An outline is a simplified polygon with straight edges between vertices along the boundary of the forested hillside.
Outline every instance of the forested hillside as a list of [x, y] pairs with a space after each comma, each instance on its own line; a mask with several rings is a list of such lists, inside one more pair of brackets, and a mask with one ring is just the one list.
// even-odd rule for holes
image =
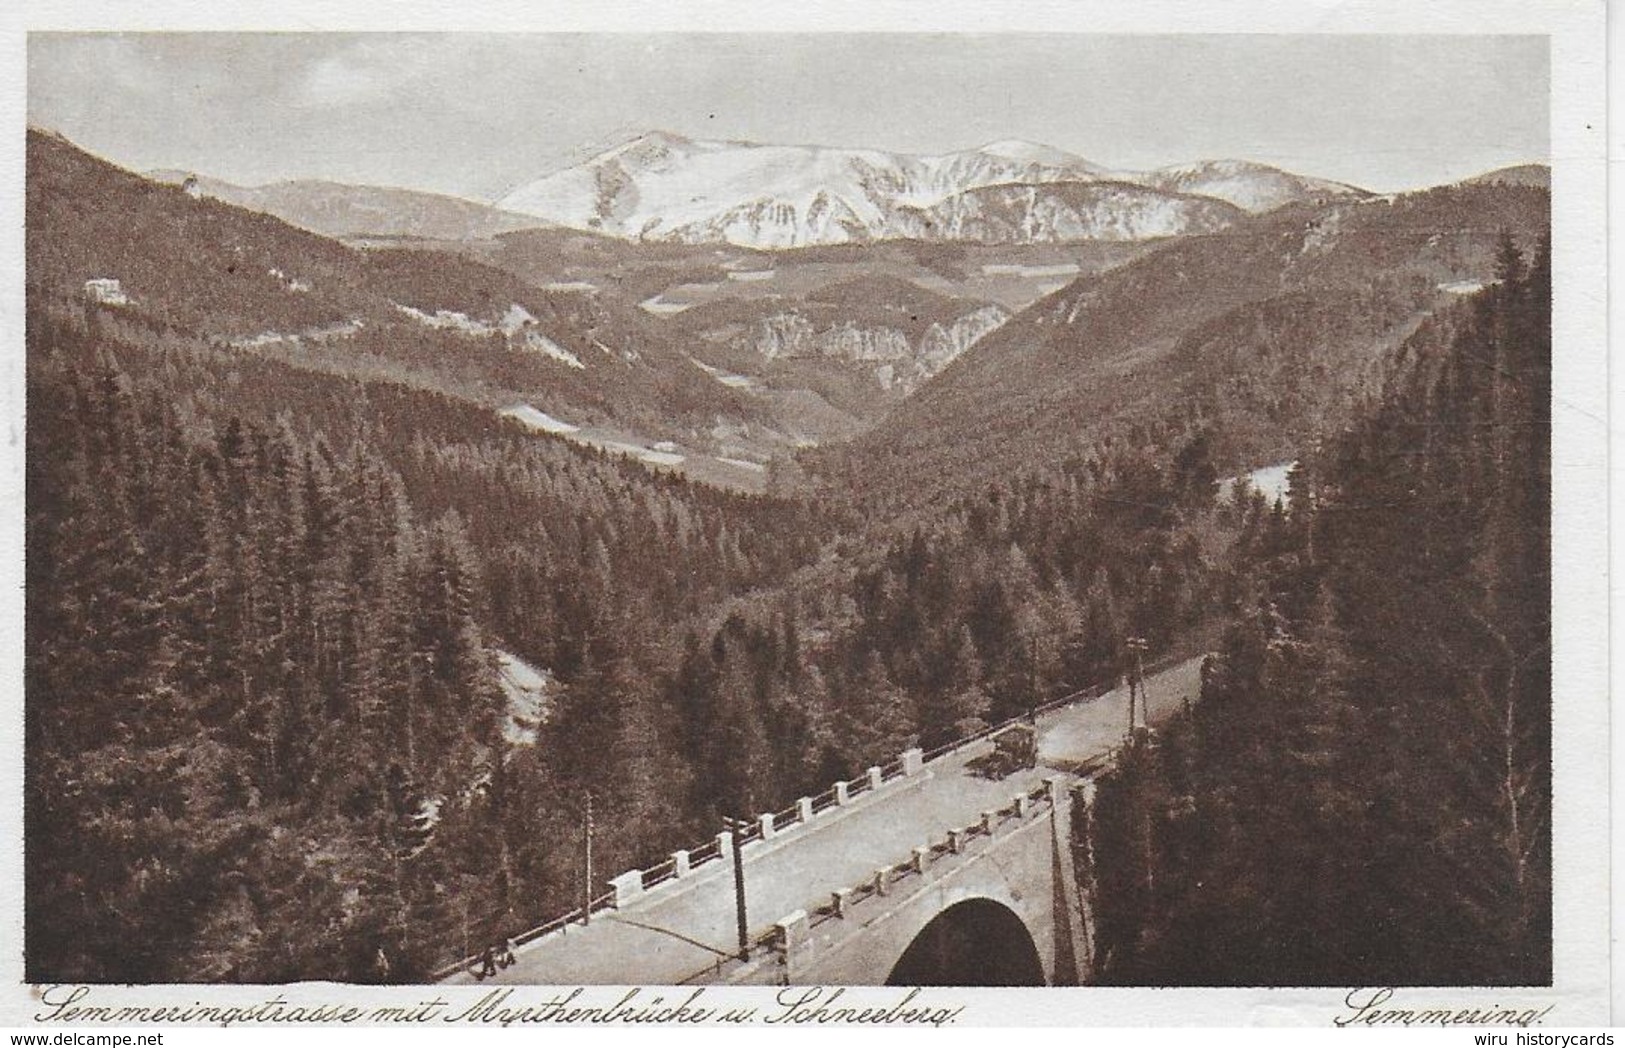
[[[587, 807], [595, 813], [593, 884], [714, 836], [722, 818], [777, 810], [917, 745], [931, 750], [1061, 695], [1122, 678], [1132, 636], [1158, 656], [1211, 650], [1201, 703], [1129, 752], [1099, 804], [1102, 970], [1111, 982], [1537, 982], [1549, 968], [1548, 267], [1544, 248], [1527, 264], [1548, 199], [1537, 185], [1479, 185], [1387, 199], [1306, 203], [1238, 220], [1227, 236], [1009, 262], [956, 244], [805, 249], [780, 256], [782, 288], [710, 261], [706, 279], [748, 290], [668, 324], [628, 300], [690, 278], [696, 251], [528, 231], [477, 250], [360, 250], [117, 169], [52, 136], [29, 136], [24, 843], [30, 981], [405, 981], [583, 903]], [[961, 290], [1079, 275], [921, 383], [882, 391], [861, 338], [774, 357], [753, 342], [698, 342], [788, 310], [807, 324], [893, 326], [923, 341], [967, 302], [918, 276], [928, 269]], [[728, 458], [786, 419], [801, 415], [898, 405], [871, 435], [774, 463]], [[745, 496], [587, 446], [581, 428], [604, 423], [600, 447], [731, 462], [773, 493]], [[1295, 459], [1291, 505], [1272, 505], [1233, 477]], [[498, 670], [516, 658], [536, 667], [544, 695], [520, 720]], [[593, 258], [607, 288], [563, 290]], [[733, 375], [750, 353], [773, 366]], [[496, 250], [505, 270], [466, 257]]]
[[1380, 387], [1381, 367], [1423, 320], [1491, 279], [1498, 236], [1509, 231], [1526, 251], [1548, 226], [1549, 194], [1535, 185], [1460, 184], [1386, 198], [1285, 207], [1220, 233], [1182, 238], [1114, 269], [1077, 278], [980, 341], [870, 431], [850, 442], [809, 453], [811, 471], [893, 508], [954, 495], [1016, 470], [1090, 450], [1104, 441], [1173, 422], [1210, 428], [1215, 462], [1234, 471], [1291, 459], [1322, 432], [1344, 426], [1354, 405]]
[[1355, 985], [1544, 984], [1551, 980], [1550, 268], [1544, 243], [1530, 264], [1504, 239], [1497, 261], [1498, 283], [1425, 325], [1403, 348], [1381, 398], [1294, 474], [1291, 506], [1243, 549], [1247, 591], [1223, 643], [1205, 666], [1201, 703], [1159, 736], [1138, 746], [1101, 791], [1096, 873], [1104, 892], [1101, 956], [1107, 981], [1130, 984], [1316, 984]]
[[1121, 675], [1126, 666], [1124, 641], [1142, 635], [1159, 653], [1193, 641], [1231, 585], [1223, 564], [1231, 544], [1248, 524], [1238, 506], [1216, 504], [1217, 479], [1199, 434], [1168, 461], [1143, 448], [1116, 448], [1011, 478], [908, 528], [871, 526], [866, 535], [843, 538], [825, 559], [776, 593], [734, 601], [720, 629], [691, 639], [677, 683], [679, 707], [689, 711], [690, 759], [721, 810], [803, 792], [889, 760], [908, 745], [938, 746], [1029, 710], [1045, 701]]
[[[1136, 630], [1168, 645], [1201, 621], [1233, 520], [1212, 506], [1216, 479], [1199, 437], [1166, 469], [1153, 455], [1123, 450], [994, 486], [932, 523], [869, 538], [840, 508], [724, 494], [525, 432], [469, 404], [384, 382], [354, 383], [201, 344], [127, 342], [78, 317], [39, 313], [30, 328], [30, 405], [29, 606], [30, 839], [72, 838], [76, 846], [29, 849], [31, 964], [87, 979], [371, 978], [377, 949], [392, 957], [392, 977], [409, 977], [487, 937], [572, 907], [580, 880], [579, 826], [586, 795], [597, 800], [601, 870], [634, 866], [712, 832], [716, 816], [776, 807], [920, 742], [931, 746], [1118, 671], [1121, 637]], [[500, 646], [551, 670], [561, 686], [535, 747], [505, 744], [492, 658]], [[175, 784], [162, 798], [131, 791], [150, 776]]]
[[[602, 813], [624, 828], [601, 839], [602, 861], [630, 865], [650, 847], [688, 841], [694, 826], [666, 797], [686, 779], [669, 745], [674, 717], [657, 685], [668, 630], [721, 597], [781, 577], [820, 545], [820, 517], [808, 507], [717, 493], [559, 442], [539, 441], [492, 415], [443, 396], [384, 383], [349, 383], [264, 360], [176, 342], [160, 349], [113, 340], [64, 317], [35, 314], [29, 332], [28, 690], [30, 963], [41, 977], [99, 980], [366, 978], [381, 947], [404, 979], [460, 950], [465, 934], [484, 935], [567, 907], [578, 879], [572, 837], [582, 796], [599, 787]], [[507, 747], [493, 659], [498, 644], [550, 669], [562, 687], [540, 746]], [[562, 740], [584, 716], [593, 733]]]
[[29, 297], [36, 305], [82, 303], [86, 280], [115, 280], [126, 303], [103, 309], [105, 322], [146, 340], [179, 337], [277, 353], [346, 377], [379, 377], [452, 392], [495, 409], [528, 398], [583, 425], [611, 418], [671, 436], [714, 424], [718, 415], [749, 422], [760, 414], [753, 405], [697, 369], [663, 337], [648, 317], [589, 296], [548, 290], [461, 255], [408, 250], [358, 250], [257, 213], [141, 178], [51, 135], [33, 131], [28, 136], [27, 239]]

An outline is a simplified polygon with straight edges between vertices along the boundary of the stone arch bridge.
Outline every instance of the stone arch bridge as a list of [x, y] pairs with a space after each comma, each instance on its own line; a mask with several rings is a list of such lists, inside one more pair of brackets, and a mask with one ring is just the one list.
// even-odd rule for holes
[[[1039, 765], [995, 781], [975, 775], [974, 762], [993, 748], [986, 735], [936, 755], [910, 751], [894, 762], [778, 813], [765, 814], [741, 833], [724, 833], [649, 870], [628, 871], [613, 879], [588, 916], [578, 911], [516, 937], [515, 963], [482, 981], [550, 985], [730, 983], [857, 985], [1070, 985], [1089, 981], [1094, 957], [1090, 885], [1075, 883], [1073, 861], [1075, 825], [1087, 827], [1094, 786], [1088, 776], [1108, 762], [1130, 727], [1126, 689], [1074, 696], [1039, 712]], [[1154, 724], [1198, 696], [1200, 658], [1148, 668], [1145, 711]], [[744, 869], [749, 950], [742, 956], [738, 947], [734, 849]], [[475, 983], [478, 964], [467, 959], [436, 974], [447, 982]]]

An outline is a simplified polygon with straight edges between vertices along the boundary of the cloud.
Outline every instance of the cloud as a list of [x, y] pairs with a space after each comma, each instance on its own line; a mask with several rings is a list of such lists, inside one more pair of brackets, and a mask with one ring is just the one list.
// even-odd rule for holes
[[163, 71], [135, 38], [120, 35], [37, 33], [30, 36], [28, 58], [31, 96], [62, 94], [71, 95], [82, 91], [85, 84], [94, 84], [99, 92], [118, 94], [133, 93], [144, 95], [161, 90], [164, 86]]
[[442, 113], [478, 115], [512, 103], [518, 93], [534, 90], [536, 82], [549, 77], [547, 59], [562, 48], [550, 37], [521, 34], [443, 33], [436, 34], [380, 33], [360, 36], [329, 34], [322, 54], [305, 57], [303, 74], [292, 77], [285, 97], [291, 104], [313, 109], [333, 107], [384, 107], [404, 103]]
[[316, 60], [298, 85], [292, 98], [296, 103], [316, 108], [369, 105], [397, 100], [414, 86], [434, 76], [446, 63], [444, 46], [421, 37], [388, 36], [353, 41], [339, 50]]
[[318, 107], [368, 103], [387, 96], [392, 88], [377, 72], [360, 66], [344, 58], [331, 58], [320, 62], [307, 74], [298, 98], [306, 104]]

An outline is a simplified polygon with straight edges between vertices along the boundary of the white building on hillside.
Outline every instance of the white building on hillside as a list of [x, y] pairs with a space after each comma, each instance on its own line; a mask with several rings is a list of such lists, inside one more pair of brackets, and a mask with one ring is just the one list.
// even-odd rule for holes
[[122, 289], [120, 280], [113, 278], [93, 278], [85, 282], [84, 291], [87, 298], [99, 304], [121, 306], [130, 304], [130, 299]]

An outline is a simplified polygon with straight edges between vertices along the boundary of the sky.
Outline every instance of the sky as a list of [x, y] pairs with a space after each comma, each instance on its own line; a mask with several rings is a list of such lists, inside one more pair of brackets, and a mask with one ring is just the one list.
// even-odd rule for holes
[[1386, 192], [1432, 185], [1548, 156], [1548, 53], [1545, 38], [1528, 36], [1100, 35], [1062, 33], [366, 34], [220, 33], [30, 34], [27, 113], [30, 124], [58, 131], [88, 150], [135, 170], [184, 169], [244, 184], [310, 177], [422, 189], [487, 200], [653, 128], [698, 138], [858, 147], [934, 155], [1016, 137], [1054, 146], [1112, 168], [1136, 170], [1202, 159], [1240, 157]]

